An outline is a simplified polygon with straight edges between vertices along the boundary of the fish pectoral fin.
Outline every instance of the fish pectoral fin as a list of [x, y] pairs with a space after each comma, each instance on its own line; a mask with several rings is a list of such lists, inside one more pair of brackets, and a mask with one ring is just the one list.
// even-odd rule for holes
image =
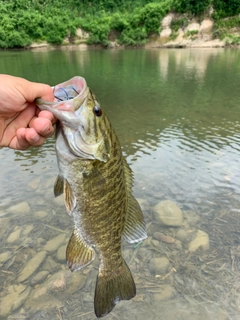
[[128, 206], [127, 217], [124, 228], [123, 232], [123, 236], [126, 241], [130, 243], [138, 242], [142, 240], [147, 238], [147, 235], [146, 228], [142, 212], [140, 207], [136, 199], [131, 195], [129, 195], [128, 198]]
[[88, 246], [78, 233], [77, 229], [74, 229], [68, 244], [66, 252], [66, 256], [67, 264], [71, 271], [79, 270], [80, 269], [88, 265], [94, 260], [95, 256], [95, 251], [89, 246]]
[[108, 275], [105, 275], [103, 270], [99, 272], [97, 279], [95, 291], [94, 304], [95, 313], [97, 317], [102, 317], [108, 314], [114, 308], [116, 304], [122, 300], [129, 300], [136, 295], [136, 289], [134, 281], [130, 271], [124, 259], [122, 264], [119, 268]]
[[54, 196], [56, 197], [60, 196], [63, 192], [64, 181], [62, 177], [59, 175], [58, 175], [54, 184]]
[[65, 205], [68, 212], [70, 216], [71, 215], [73, 210], [76, 205], [76, 199], [72, 191], [71, 187], [66, 179], [64, 181], [64, 193]]
[[106, 183], [106, 181], [100, 172], [97, 168], [93, 167], [90, 172], [83, 172], [84, 183], [84, 187], [88, 189], [91, 192], [93, 188], [95, 188], [97, 187], [101, 189]]

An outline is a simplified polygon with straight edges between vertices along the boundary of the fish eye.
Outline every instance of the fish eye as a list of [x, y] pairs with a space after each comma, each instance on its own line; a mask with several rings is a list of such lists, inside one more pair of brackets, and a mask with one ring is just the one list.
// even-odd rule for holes
[[95, 105], [93, 109], [94, 114], [98, 117], [100, 117], [102, 114], [102, 110], [99, 106]]

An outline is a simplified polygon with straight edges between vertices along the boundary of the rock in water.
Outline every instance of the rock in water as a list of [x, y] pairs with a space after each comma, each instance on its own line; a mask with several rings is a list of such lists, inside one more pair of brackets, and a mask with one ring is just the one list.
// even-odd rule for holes
[[208, 250], [209, 248], [209, 237], [207, 233], [201, 230], [198, 230], [196, 236], [189, 244], [188, 248], [190, 252], [195, 252], [197, 249], [202, 248], [204, 250]]
[[46, 251], [42, 251], [40, 252], [39, 252], [32, 258], [28, 261], [23, 269], [20, 273], [18, 280], [19, 282], [23, 282], [24, 281], [34, 274], [34, 273], [40, 266], [45, 259], [47, 254], [47, 252]]
[[155, 257], [157, 258], [152, 258], [149, 263], [149, 268], [152, 273], [157, 274], [165, 274], [167, 271], [170, 264], [169, 259], [168, 261], [167, 257]]
[[183, 214], [181, 210], [176, 204], [169, 200], [159, 202], [153, 209], [154, 211], [154, 217], [156, 221], [159, 225], [162, 225], [172, 227], [178, 227], [182, 226], [183, 220]]

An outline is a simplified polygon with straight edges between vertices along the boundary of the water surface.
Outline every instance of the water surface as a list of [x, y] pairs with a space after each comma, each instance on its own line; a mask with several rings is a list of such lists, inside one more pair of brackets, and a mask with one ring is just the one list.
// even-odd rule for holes
[[[36, 52], [0, 52], [0, 72], [23, 77], [33, 81], [44, 82], [54, 85], [77, 75], [83, 76], [107, 113], [120, 139], [124, 153], [135, 174], [134, 194], [141, 201], [150, 239], [138, 246], [124, 244], [124, 256], [129, 264], [137, 284], [138, 293], [136, 298], [129, 302], [121, 302], [106, 319], [214, 319], [237, 319], [239, 314], [240, 282], [240, 245], [239, 241], [240, 225], [240, 146], [240, 114], [239, 110], [240, 92], [240, 51], [232, 49], [207, 49], [163, 50], [99, 50], [81, 51], [75, 50]], [[0, 254], [8, 252], [10, 257], [0, 263], [0, 299], [7, 295], [14, 285], [19, 285], [19, 274], [31, 257], [43, 249], [47, 241], [62, 233], [66, 235], [64, 246], [71, 234], [72, 222], [65, 210], [62, 199], [53, 200], [52, 188], [58, 171], [54, 152], [54, 138], [50, 138], [41, 148], [33, 148], [26, 151], [0, 150], [1, 169], [0, 174], [0, 236], [2, 244]], [[68, 289], [61, 291], [52, 307], [47, 306], [45, 295], [39, 297], [39, 307], [35, 306], [30, 297], [18, 308], [9, 311], [9, 317], [19, 315], [32, 319], [94, 319], [93, 306], [94, 286], [98, 262], [84, 270], [85, 282], [82, 288], [71, 294]], [[182, 209], [185, 218], [183, 228], [190, 237], [200, 229], [209, 235], [210, 249], [189, 253], [187, 241], [176, 241], [172, 244], [152, 241], [153, 232], [159, 231], [176, 239], [177, 228], [158, 227], [153, 217], [153, 207], [162, 200], [171, 200]], [[166, 256], [170, 262], [168, 272], [163, 275], [152, 274], [149, 270], [150, 258]], [[49, 276], [65, 269], [65, 263], [57, 258], [54, 250], [38, 270], [49, 270]], [[8, 236], [20, 229], [20, 235], [17, 241], [9, 242]], [[22, 284], [31, 288], [32, 296], [36, 289], [30, 278]], [[23, 201], [29, 207], [22, 205], [23, 210], [11, 208]], [[148, 254], [142, 257], [140, 248], [147, 249]], [[32, 230], [24, 233], [30, 225]]]

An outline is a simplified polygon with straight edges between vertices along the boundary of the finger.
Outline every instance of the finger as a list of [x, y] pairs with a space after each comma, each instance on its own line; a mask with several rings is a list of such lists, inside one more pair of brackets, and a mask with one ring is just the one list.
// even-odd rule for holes
[[26, 139], [25, 133], [26, 129], [25, 128], [21, 128], [16, 131], [16, 134], [9, 144], [8, 147], [14, 149], [21, 150], [25, 150], [29, 148], [30, 146], [29, 142]]
[[46, 110], [42, 110], [44, 111], [40, 111], [38, 115], [39, 118], [43, 118], [41, 117], [49, 119], [52, 123], [53, 125], [55, 124], [57, 120], [52, 113]]
[[29, 148], [31, 146], [39, 146], [43, 144], [45, 140], [43, 136], [42, 138], [33, 128], [21, 128], [17, 130], [16, 135], [11, 141], [9, 145], [10, 148], [21, 150], [25, 150]]
[[45, 138], [49, 137], [53, 134], [54, 130], [54, 126], [53, 128], [52, 123], [49, 119], [42, 117], [36, 117], [32, 119], [29, 125], [32, 128], [40, 135]]
[[[36, 98], [40, 97], [45, 100], [49, 101], [53, 101], [54, 99], [54, 97], [52, 89], [49, 85], [40, 83], [30, 82], [26, 80], [25, 81], [21, 81], [19, 84], [19, 89], [22, 94], [28, 102], [33, 102]], [[28, 89], [31, 88], [31, 90]]]
[[38, 133], [34, 128], [28, 128], [26, 129], [25, 130], [25, 138], [28, 143], [32, 146], [40, 146], [44, 143], [45, 139], [45, 138]]

